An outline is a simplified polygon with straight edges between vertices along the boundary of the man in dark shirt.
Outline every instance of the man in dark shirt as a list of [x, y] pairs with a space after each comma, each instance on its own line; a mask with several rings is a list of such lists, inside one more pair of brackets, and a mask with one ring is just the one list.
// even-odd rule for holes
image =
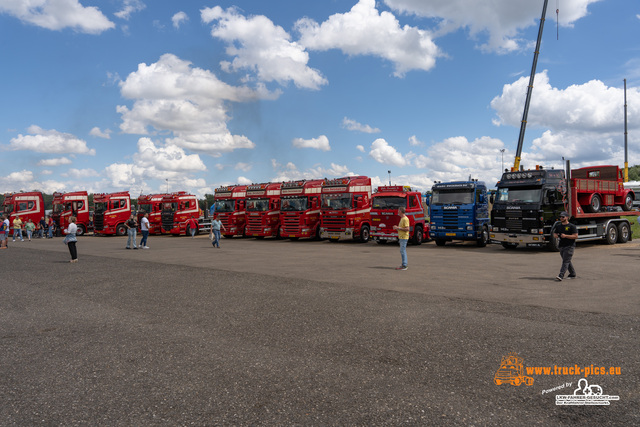
[[576, 226], [573, 224], [569, 223], [569, 214], [564, 211], [560, 213], [560, 219], [561, 223], [556, 225], [554, 232], [556, 239], [559, 239], [559, 249], [562, 260], [562, 264], [560, 272], [556, 278], [556, 281], [562, 281], [568, 268], [569, 274], [568, 279], [576, 278], [576, 272], [572, 264], [572, 259], [575, 248], [578, 232]]

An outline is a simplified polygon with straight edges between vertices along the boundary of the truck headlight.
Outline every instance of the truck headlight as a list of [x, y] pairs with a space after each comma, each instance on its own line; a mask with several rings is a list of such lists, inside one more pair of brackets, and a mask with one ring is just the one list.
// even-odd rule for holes
[[473, 230], [473, 226], [468, 226], [465, 228], [469, 231], [472, 231]]

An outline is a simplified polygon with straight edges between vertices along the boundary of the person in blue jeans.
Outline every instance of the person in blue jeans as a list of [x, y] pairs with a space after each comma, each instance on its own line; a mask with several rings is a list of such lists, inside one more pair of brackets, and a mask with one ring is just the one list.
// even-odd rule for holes
[[131, 214], [130, 218], [125, 224], [127, 228], [128, 239], [127, 240], [126, 249], [131, 249], [131, 245], [133, 244], [133, 249], [138, 249], [137, 244], [137, 228], [138, 224], [134, 214]]
[[401, 266], [396, 268], [396, 270], [408, 270], [408, 263], [406, 250], [409, 237], [410, 237], [410, 222], [406, 214], [406, 209], [403, 207], [398, 208], [398, 213], [400, 220], [399, 224], [393, 226], [394, 230], [397, 230], [401, 256]]
[[212, 245], [215, 247], [220, 248], [219, 241], [220, 241], [221, 233], [221, 228], [226, 231], [225, 227], [224, 226], [219, 219], [217, 215], [215, 215], [213, 221], [212, 219], [211, 227], [211, 231]]

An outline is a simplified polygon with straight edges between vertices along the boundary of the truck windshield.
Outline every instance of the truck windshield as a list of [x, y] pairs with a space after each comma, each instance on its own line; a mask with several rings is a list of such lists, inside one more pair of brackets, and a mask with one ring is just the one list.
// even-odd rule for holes
[[138, 209], [140, 212], [144, 212], [149, 213], [153, 212], [153, 205], [151, 204], [140, 204], [138, 205]]
[[322, 208], [326, 210], [334, 209], [332, 210], [349, 209], [352, 207], [352, 193], [338, 193], [336, 194], [322, 194]]
[[8, 214], [12, 212], [13, 212], [14, 206], [13, 204], [8, 204], [4, 205], [4, 212]]
[[282, 199], [282, 206], [281, 211], [306, 211], [308, 202], [307, 197], [297, 197], [295, 198], [290, 198]]
[[449, 190], [434, 190], [432, 197], [432, 204], [436, 205], [451, 204], [469, 204], [473, 203], [474, 199], [474, 191], [471, 189], [451, 189]]
[[217, 213], [221, 213], [234, 212], [235, 208], [235, 201], [230, 199], [228, 200], [216, 200], [215, 203], [215, 212]]
[[247, 210], [250, 211], [262, 211], [264, 212], [268, 211], [269, 204], [269, 200], [267, 199], [255, 199], [253, 200], [248, 200], [247, 203]]
[[108, 206], [108, 203], [104, 202], [96, 202], [94, 206], [95, 213], [104, 213]]
[[539, 188], [532, 188], [528, 189], [524, 188], [499, 188], [497, 192], [497, 202], [513, 202], [528, 203], [539, 202], [541, 199], [542, 190]]
[[168, 203], [163, 203], [163, 205], [162, 210], [165, 211], [175, 212], [176, 211], [178, 207], [178, 203], [170, 203], [166, 202]]
[[406, 198], [402, 197], [394, 196], [377, 196], [379, 197], [373, 196], [373, 209], [397, 209], [400, 207], [406, 207]]
[[64, 205], [63, 204], [55, 203], [52, 207], [52, 213], [62, 213], [64, 209]]

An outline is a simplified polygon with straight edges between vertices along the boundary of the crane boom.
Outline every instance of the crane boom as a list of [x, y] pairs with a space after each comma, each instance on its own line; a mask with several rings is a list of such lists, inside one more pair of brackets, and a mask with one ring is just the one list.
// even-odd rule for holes
[[543, 30], [545, 19], [548, 2], [548, 0], [544, 0], [544, 3], [539, 28], [537, 40], [532, 67], [526, 98], [524, 110], [521, 122], [521, 126], [518, 141], [514, 166], [514, 170], [518, 170], [520, 167], [520, 162], [524, 139], [524, 136], [526, 128], [528, 113], [535, 75]]

